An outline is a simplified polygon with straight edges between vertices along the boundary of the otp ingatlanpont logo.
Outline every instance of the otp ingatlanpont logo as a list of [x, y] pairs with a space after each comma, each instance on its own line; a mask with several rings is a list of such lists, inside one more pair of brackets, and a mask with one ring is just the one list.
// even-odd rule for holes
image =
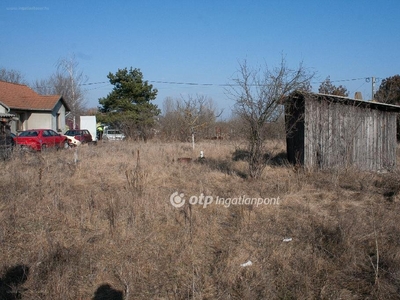
[[171, 204], [175, 207], [178, 208], [182, 207], [185, 203], [184, 195], [183, 193], [173, 192], [175, 193], [171, 194], [170, 199]]

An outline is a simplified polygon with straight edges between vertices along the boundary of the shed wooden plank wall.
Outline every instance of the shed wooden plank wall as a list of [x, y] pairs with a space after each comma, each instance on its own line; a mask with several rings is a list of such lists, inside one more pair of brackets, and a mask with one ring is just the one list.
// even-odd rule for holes
[[305, 99], [304, 132], [304, 166], [309, 167], [327, 168], [355, 166], [364, 170], [385, 170], [392, 169], [396, 163], [396, 149], [397, 145], [396, 136], [396, 113], [352, 105], [345, 105], [338, 102], [334, 102], [318, 99]]

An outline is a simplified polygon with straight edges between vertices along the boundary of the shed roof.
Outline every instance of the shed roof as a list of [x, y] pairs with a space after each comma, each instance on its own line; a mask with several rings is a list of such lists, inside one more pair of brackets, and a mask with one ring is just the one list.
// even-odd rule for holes
[[300, 91], [295, 91], [286, 98], [284, 102], [290, 101], [293, 99], [300, 98], [318, 100], [325, 100], [331, 102], [341, 103], [345, 105], [350, 105], [368, 108], [399, 113], [400, 111], [400, 106], [384, 103], [372, 101], [367, 101], [356, 99], [340, 96], [317, 93], [313, 93]]
[[6, 105], [11, 109], [24, 110], [38, 110], [49, 111], [53, 110], [56, 105], [61, 100], [67, 110], [70, 110], [68, 106], [60, 95], [40, 95], [27, 86], [26, 85], [11, 83], [3, 81], [0, 81], [0, 101]]
[[13, 118], [15, 115], [7, 113], [0, 113], [0, 118]]

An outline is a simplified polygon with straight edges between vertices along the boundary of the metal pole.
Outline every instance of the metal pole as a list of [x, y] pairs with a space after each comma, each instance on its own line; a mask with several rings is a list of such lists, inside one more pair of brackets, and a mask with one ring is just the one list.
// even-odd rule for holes
[[372, 77], [372, 81], [371, 79], [372, 83], [372, 90], [371, 101], [374, 101], [375, 87], [375, 77]]

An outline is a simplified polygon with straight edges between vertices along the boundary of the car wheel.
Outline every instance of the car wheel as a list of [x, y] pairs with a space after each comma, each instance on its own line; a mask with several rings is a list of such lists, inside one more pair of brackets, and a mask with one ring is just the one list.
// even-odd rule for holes
[[47, 149], [48, 149], [46, 144], [42, 144], [41, 147], [41, 151], [47, 151]]
[[70, 147], [70, 146], [67, 140], [65, 142], [64, 140], [63, 147], [65, 149], [69, 149]]

